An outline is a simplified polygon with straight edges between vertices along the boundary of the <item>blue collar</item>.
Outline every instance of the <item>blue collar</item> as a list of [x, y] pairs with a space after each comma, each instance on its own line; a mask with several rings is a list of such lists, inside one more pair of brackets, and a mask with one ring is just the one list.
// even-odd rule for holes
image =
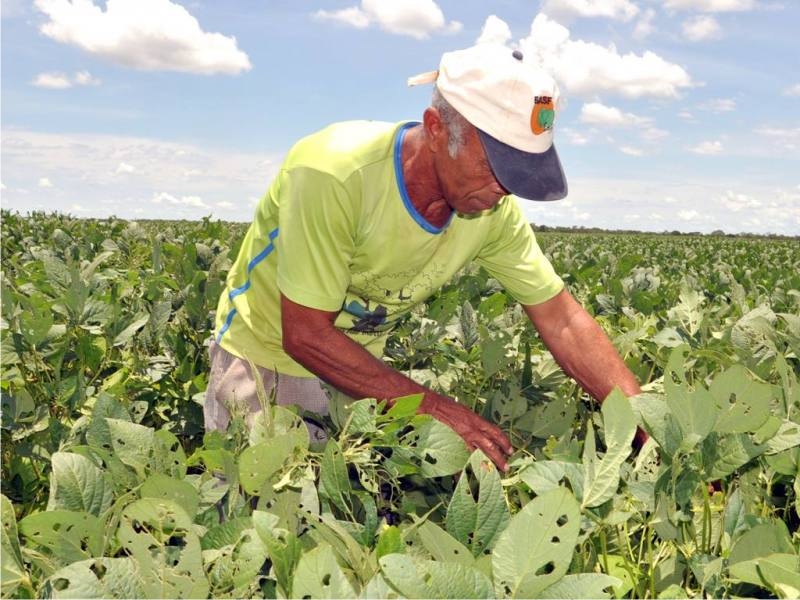
[[408, 195], [404, 179], [402, 165], [402, 143], [408, 129], [419, 124], [418, 122], [410, 122], [402, 125], [396, 135], [394, 146], [394, 160], [395, 172], [399, 191], [405, 206], [408, 212], [417, 223], [426, 231], [433, 234], [439, 234], [447, 228], [455, 213], [453, 211], [448, 219], [442, 227], [436, 227], [430, 223], [419, 213]]

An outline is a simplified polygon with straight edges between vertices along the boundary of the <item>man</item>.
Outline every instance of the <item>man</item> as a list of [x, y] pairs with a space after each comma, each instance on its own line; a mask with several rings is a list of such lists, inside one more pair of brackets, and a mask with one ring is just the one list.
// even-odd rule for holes
[[434, 98], [421, 123], [354, 122], [335, 124], [295, 144], [257, 210], [219, 303], [208, 395], [205, 404], [206, 428], [217, 429], [227, 426], [230, 402], [246, 403], [255, 412], [259, 407], [248, 359], [257, 365], [267, 390], [275, 389], [278, 404], [296, 404], [324, 415], [328, 400], [320, 379], [352, 398], [391, 399], [417, 393], [425, 394], [419, 409], [453, 428], [471, 448], [479, 448], [505, 471], [512, 444], [499, 428], [452, 399], [423, 387], [380, 360], [386, 335], [403, 315], [435, 292], [471, 260], [486, 268], [520, 303], [561, 367], [595, 398], [602, 401], [616, 385], [629, 396], [640, 392], [639, 385], [594, 319], [576, 303], [541, 252], [513, 194], [530, 200], [555, 200], [566, 196], [567, 185], [551, 136], [559, 90], [551, 77], [524, 59], [522, 53], [492, 44], [481, 44], [468, 49], [444, 54], [437, 72], [414, 78], [413, 83], [435, 82]]

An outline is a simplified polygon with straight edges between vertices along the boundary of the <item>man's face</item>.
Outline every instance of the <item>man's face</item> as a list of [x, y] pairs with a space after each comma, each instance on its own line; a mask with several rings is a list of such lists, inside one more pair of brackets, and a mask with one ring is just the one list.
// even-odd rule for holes
[[447, 151], [437, 153], [439, 158], [439, 178], [445, 200], [454, 211], [464, 214], [475, 214], [494, 207], [509, 192], [502, 187], [493, 174], [476, 129], [468, 124], [464, 137], [464, 143], [460, 148], [455, 158], [451, 157]]

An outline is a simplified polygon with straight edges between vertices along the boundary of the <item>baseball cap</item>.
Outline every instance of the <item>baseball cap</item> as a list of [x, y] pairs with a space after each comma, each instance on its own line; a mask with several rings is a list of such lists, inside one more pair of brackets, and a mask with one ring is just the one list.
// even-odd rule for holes
[[522, 52], [496, 43], [482, 43], [466, 49], [443, 53], [438, 70], [408, 79], [409, 85], [434, 82], [442, 95], [466, 120], [476, 127], [494, 175], [503, 187], [519, 197], [539, 201], [550, 201], [564, 198], [567, 194], [567, 182], [553, 142], [553, 128], [559, 95], [558, 86], [551, 76], [531, 61], [526, 61]]

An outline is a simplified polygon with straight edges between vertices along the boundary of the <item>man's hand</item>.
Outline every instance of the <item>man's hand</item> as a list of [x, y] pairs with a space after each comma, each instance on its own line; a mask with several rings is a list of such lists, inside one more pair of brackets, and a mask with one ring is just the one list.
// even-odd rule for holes
[[490, 458], [499, 469], [504, 472], [508, 470], [507, 457], [513, 452], [513, 448], [507, 437], [500, 428], [484, 419], [468, 408], [446, 397], [427, 392], [419, 408], [420, 413], [429, 414], [441, 422], [447, 425], [460, 435], [471, 450], [478, 449], [482, 450], [485, 455]]

